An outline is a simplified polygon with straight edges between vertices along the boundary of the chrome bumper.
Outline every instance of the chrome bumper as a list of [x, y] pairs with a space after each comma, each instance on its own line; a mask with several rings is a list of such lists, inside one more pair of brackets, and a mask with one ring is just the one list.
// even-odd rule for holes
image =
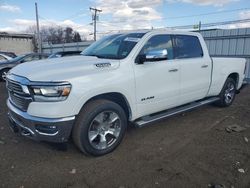
[[31, 116], [27, 113], [20, 110], [13, 106], [9, 100], [7, 100], [7, 105], [9, 109], [9, 111], [8, 115], [11, 129], [15, 132], [17, 132], [24, 136], [25, 136], [38, 141], [45, 141], [58, 143], [67, 142], [70, 136], [73, 125], [75, 120], [75, 116], [68, 117], [62, 118], [43, 118]]

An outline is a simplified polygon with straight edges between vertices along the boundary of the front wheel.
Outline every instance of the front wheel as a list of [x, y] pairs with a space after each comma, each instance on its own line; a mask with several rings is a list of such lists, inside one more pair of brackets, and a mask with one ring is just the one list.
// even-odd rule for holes
[[78, 148], [83, 152], [90, 155], [99, 156], [112, 152], [120, 143], [126, 131], [127, 124], [127, 120], [126, 115], [123, 109], [117, 104], [111, 101], [105, 100], [96, 100], [88, 103], [81, 111], [77, 119], [76, 123], [74, 127], [72, 136], [75, 143]]
[[226, 107], [230, 106], [233, 102], [235, 98], [236, 92], [236, 84], [235, 80], [229, 77], [226, 81], [221, 92], [219, 96], [220, 98], [220, 99], [216, 104], [221, 107]]

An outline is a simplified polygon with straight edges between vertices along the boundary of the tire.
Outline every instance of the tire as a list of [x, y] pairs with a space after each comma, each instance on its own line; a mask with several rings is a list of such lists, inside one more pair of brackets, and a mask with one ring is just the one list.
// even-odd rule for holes
[[0, 71], [1, 78], [0, 79], [1, 81], [5, 81], [5, 76], [6, 74], [10, 69], [7, 68]]
[[113, 151], [121, 142], [123, 138], [126, 131], [127, 125], [127, 118], [125, 113], [121, 106], [111, 101], [107, 100], [101, 100], [97, 99], [99, 100], [92, 101], [86, 104], [80, 112], [73, 129], [72, 135], [75, 145], [84, 153], [89, 155], [98, 156], [104, 155]]
[[227, 107], [231, 106], [235, 98], [236, 92], [236, 84], [235, 80], [229, 77], [226, 81], [221, 92], [219, 96], [220, 100], [217, 102], [215, 104], [220, 107]]

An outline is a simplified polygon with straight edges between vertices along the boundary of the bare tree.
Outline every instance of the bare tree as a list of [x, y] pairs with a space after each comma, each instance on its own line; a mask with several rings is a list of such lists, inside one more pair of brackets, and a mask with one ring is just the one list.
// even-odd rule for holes
[[73, 29], [69, 27], [66, 27], [65, 32], [65, 43], [69, 43], [73, 42]]
[[[73, 42], [81, 42], [82, 40], [80, 34], [78, 32], [74, 32], [73, 38]], [[84, 40], [85, 40], [85, 39], [84, 38]]]
[[[82, 42], [80, 34], [76, 31], [75, 31], [70, 27], [63, 28], [63, 27], [58, 26], [54, 27], [50, 26], [51, 27], [42, 27], [40, 30], [40, 32], [42, 39], [43, 42], [46, 42], [50, 44], [58, 44], [65, 43], [78, 42]], [[25, 31], [28, 33], [36, 33], [36, 28], [35, 26], [31, 26]]]

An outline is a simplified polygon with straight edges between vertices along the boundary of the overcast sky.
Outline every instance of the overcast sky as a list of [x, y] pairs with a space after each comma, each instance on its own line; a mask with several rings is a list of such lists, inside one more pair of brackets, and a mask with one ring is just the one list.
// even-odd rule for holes
[[[196, 24], [200, 21], [203, 23], [219, 22], [224, 21], [250, 18], [250, 0], [37, 0], [39, 11], [40, 23], [44, 26], [54, 25], [65, 26], [70, 26], [77, 30], [82, 34], [89, 35], [92, 31], [93, 26], [90, 25], [92, 14], [89, 9], [90, 6], [99, 8], [103, 10], [100, 16], [98, 26], [98, 33], [107, 32], [112, 30], [131, 29], [139, 29], [155, 27], [169, 27], [183, 25]], [[35, 15], [34, 0], [0, 0], [0, 31], [15, 32], [19, 32], [23, 31], [28, 27], [35, 24]], [[244, 24], [232, 25], [228, 27], [245, 27], [250, 26], [250, 23]], [[199, 14], [218, 13], [218, 14], [201, 15]]]

